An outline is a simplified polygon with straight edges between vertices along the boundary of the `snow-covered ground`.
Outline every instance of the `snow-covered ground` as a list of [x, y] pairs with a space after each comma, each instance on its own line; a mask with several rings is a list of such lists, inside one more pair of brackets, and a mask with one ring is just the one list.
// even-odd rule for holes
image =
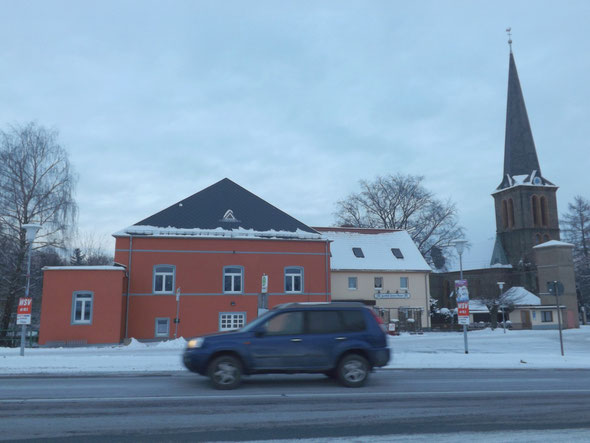
[[[468, 333], [468, 354], [464, 353], [463, 333], [425, 333], [421, 335], [404, 334], [388, 338], [394, 355], [387, 368], [590, 368], [590, 325], [582, 328], [563, 331], [565, 357], [561, 356], [558, 331], [508, 331], [504, 334], [502, 329], [474, 331]], [[184, 338], [165, 342], [144, 344], [134, 340], [127, 346], [68, 348], [42, 348], [25, 350], [25, 357], [20, 357], [20, 348], [0, 348], [0, 374], [54, 374], [65, 373], [74, 374], [116, 372], [147, 372], [184, 371], [180, 356], [186, 344]]]

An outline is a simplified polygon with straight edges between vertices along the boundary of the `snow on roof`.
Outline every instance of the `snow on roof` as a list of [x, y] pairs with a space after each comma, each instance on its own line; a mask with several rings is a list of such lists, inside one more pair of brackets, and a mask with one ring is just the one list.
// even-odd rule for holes
[[[468, 246], [465, 249], [462, 255], [462, 267], [464, 271], [494, 268], [511, 268], [511, 265], [500, 265], [502, 264], [490, 265], [494, 249], [495, 241], [495, 236], [491, 236], [482, 240], [470, 241]], [[460, 265], [459, 256], [457, 255], [446, 257], [447, 261], [446, 266], [447, 272], [460, 272]]]
[[540, 298], [527, 290], [523, 287], [516, 286], [509, 289], [502, 294], [502, 300], [506, 303], [517, 305], [540, 305], [541, 303]]
[[[331, 246], [331, 270], [368, 270], [391, 271], [431, 271], [409, 234], [403, 230], [395, 232], [387, 231], [378, 234], [372, 233], [344, 232], [340, 230], [336, 232], [323, 230], [328, 228], [321, 228], [322, 236], [332, 241]], [[357, 257], [353, 252], [353, 248], [361, 248], [363, 257]], [[395, 254], [400, 255], [399, 251], [404, 258], [396, 258]], [[400, 249], [395, 252], [391, 249]]]
[[96, 266], [46, 266], [41, 269], [44, 270], [69, 270], [92, 271], [108, 271], [112, 270], [121, 271], [125, 271], [125, 267], [119, 266], [112, 266], [98, 265]]
[[489, 309], [488, 308], [481, 300], [475, 299], [470, 299], [469, 302], [469, 312], [472, 313], [489, 313]]
[[279, 238], [283, 239], [287, 238], [300, 239], [322, 239], [321, 234], [317, 233], [308, 232], [298, 229], [295, 232], [270, 230], [266, 231], [256, 231], [252, 229], [246, 229], [239, 227], [232, 229], [214, 228], [216, 229], [203, 229], [195, 228], [189, 229], [181, 228], [177, 228], [169, 226], [165, 228], [153, 226], [141, 225], [134, 225], [113, 234], [116, 237], [135, 235], [140, 235], [158, 237], [200, 237], [217, 238], [221, 237], [230, 238]]
[[535, 249], [547, 247], [558, 246], [563, 246], [574, 247], [574, 245], [570, 243], [563, 242], [555, 240], [551, 240], [540, 244], [533, 247]]

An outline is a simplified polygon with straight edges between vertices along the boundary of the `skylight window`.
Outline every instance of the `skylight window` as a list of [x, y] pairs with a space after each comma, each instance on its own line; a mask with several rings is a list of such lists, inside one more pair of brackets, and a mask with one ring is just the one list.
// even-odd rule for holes
[[355, 248], [352, 248], [353, 254], [358, 258], [363, 258], [365, 257], [363, 252], [361, 248], [357, 247], [353, 247]]
[[394, 256], [398, 259], [403, 259], [404, 257], [400, 249], [398, 248], [391, 248], [391, 250]]

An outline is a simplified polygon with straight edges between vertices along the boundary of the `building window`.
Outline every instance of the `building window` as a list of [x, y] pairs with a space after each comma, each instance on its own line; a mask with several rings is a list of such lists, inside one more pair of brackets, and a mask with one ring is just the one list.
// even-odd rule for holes
[[227, 331], [239, 329], [245, 325], [246, 321], [246, 313], [232, 313], [224, 312], [219, 314], [219, 331]]
[[155, 321], [155, 337], [169, 337], [170, 329], [170, 319], [168, 318], [156, 318]]
[[541, 222], [542, 226], [547, 226], [548, 224], [548, 207], [547, 200], [545, 196], [541, 196], [540, 201]]
[[285, 269], [285, 293], [301, 293], [303, 290], [303, 268], [299, 267], [289, 267]]
[[243, 268], [238, 266], [233, 266], [231, 267], [224, 267], [224, 293], [242, 293], [243, 289]]
[[400, 277], [400, 289], [404, 289], [405, 290], [409, 289], [409, 278], [407, 277]]
[[348, 277], [348, 289], [351, 290], [357, 290], [358, 286], [357, 285], [357, 277]]
[[508, 228], [508, 215], [507, 202], [506, 200], [502, 200], [502, 210], [501, 208], [502, 222], [503, 228], [506, 229]]
[[175, 272], [175, 267], [171, 265], [154, 265], [153, 292], [156, 293], [163, 294], [161, 293], [169, 294], [173, 293]]
[[75, 292], [73, 295], [72, 311], [72, 315], [71, 324], [92, 324], [93, 300], [93, 292]]
[[542, 238], [541, 234], [537, 233], [535, 236], [535, 244], [537, 244], [537, 245], [542, 243]]
[[515, 224], [514, 209], [513, 199], [512, 201], [511, 197], [508, 201], [508, 224], [509, 228], [513, 228]]
[[357, 247], [353, 247], [355, 248], [352, 248], [353, 254], [358, 258], [363, 258], [365, 257], [363, 252], [361, 248]]
[[533, 225], [535, 226], [539, 226], [540, 224], [540, 215], [539, 200], [538, 196], [534, 195], [531, 198], [532, 204], [531, 208], [532, 206]]
[[543, 237], [543, 242], [551, 241], [550, 240], [550, 239], [549, 235], [545, 234]]
[[391, 250], [394, 256], [398, 259], [403, 259], [404, 257], [400, 249], [398, 248], [392, 248]]
[[543, 322], [553, 322], [553, 312], [551, 311], [541, 311], [542, 321]]
[[383, 289], [383, 277], [375, 277], [374, 280], [374, 288], [377, 289]]

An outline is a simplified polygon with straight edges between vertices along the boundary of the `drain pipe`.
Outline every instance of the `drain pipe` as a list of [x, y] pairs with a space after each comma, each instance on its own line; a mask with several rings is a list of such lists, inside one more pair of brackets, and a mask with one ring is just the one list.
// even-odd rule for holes
[[129, 251], [128, 264], [127, 277], [126, 302], [125, 325], [125, 341], [128, 340], [128, 323], [129, 317], [130, 295], [130, 285], [131, 275], [132, 253], [132, 248], [133, 236], [129, 233]]
[[326, 270], [325, 268], [326, 280], [326, 300], [327, 302], [331, 301], [329, 286], [330, 273], [329, 246], [330, 241], [326, 239], [325, 245], [326, 243], [325, 250], [325, 264]]

